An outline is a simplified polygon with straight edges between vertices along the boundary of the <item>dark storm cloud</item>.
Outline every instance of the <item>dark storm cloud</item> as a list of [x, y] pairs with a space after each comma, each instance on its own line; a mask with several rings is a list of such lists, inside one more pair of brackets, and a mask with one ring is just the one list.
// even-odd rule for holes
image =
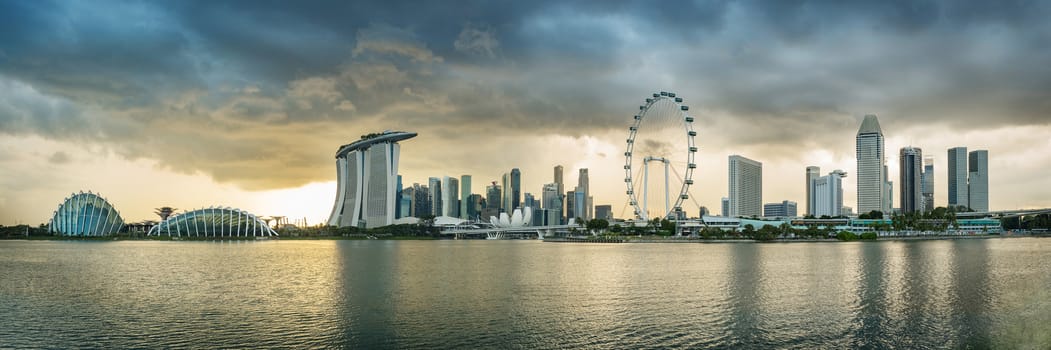
[[716, 138], [726, 148], [753, 144], [822, 146], [823, 133], [852, 133], [859, 115], [877, 112], [885, 125], [902, 128], [921, 123], [943, 123], [955, 128], [985, 128], [1001, 125], [1044, 125], [1051, 119], [1051, 33], [1046, 2], [840, 1], [646, 2], [642, 1], [380, 2], [40, 2], [0, 2], [0, 134], [37, 134], [58, 139], [88, 140], [107, 145], [125, 157], [158, 159], [162, 166], [186, 172], [201, 171], [218, 179], [257, 188], [294, 185], [327, 175], [329, 145], [288, 130], [354, 128], [347, 135], [361, 134], [365, 128], [404, 128], [444, 135], [471, 134], [483, 142], [514, 134], [557, 134], [577, 136], [624, 127], [640, 100], [654, 90], [675, 90], [685, 97], [709, 134], [746, 127], [751, 131], [735, 137]]

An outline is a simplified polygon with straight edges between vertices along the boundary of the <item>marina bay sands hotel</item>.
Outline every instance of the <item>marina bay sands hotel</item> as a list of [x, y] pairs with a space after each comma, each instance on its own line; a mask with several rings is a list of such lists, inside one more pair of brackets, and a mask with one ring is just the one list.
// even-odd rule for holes
[[395, 217], [398, 165], [400, 147], [397, 142], [415, 137], [417, 133], [394, 131], [384, 131], [383, 133], [364, 135], [361, 140], [339, 147], [335, 155], [338, 181], [336, 201], [327, 224], [334, 226], [352, 226], [370, 228], [393, 224]]

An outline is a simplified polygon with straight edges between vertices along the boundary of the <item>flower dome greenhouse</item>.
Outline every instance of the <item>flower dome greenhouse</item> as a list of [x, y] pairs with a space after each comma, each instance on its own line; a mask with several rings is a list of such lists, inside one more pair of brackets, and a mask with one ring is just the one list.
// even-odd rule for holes
[[123, 228], [124, 222], [119, 213], [108, 201], [96, 194], [89, 192], [75, 193], [65, 199], [61, 205], [57, 208], [49, 222], [49, 228], [50, 232], [68, 236], [103, 236], [115, 234]]
[[200, 237], [265, 237], [274, 236], [278, 234], [258, 217], [250, 213], [234, 208], [210, 207], [177, 214], [158, 224], [150, 230], [149, 235], [158, 235]]

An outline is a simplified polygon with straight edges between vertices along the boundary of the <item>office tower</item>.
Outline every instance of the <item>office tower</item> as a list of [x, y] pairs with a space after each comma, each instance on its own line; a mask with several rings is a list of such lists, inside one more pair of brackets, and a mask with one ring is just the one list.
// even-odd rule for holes
[[437, 217], [443, 215], [443, 199], [442, 194], [441, 179], [436, 177], [430, 177], [428, 185], [430, 190], [429, 197], [431, 200], [431, 210], [429, 214]]
[[562, 196], [565, 190], [563, 178], [564, 169], [562, 165], [558, 165], [554, 167], [554, 174], [553, 179], [554, 183], [558, 185], [557, 192], [560, 197], [560, 199], [563, 203], [559, 206], [560, 210], [559, 215], [562, 219], [560, 221], [565, 218], [564, 208], [565, 208], [564, 198]]
[[504, 173], [502, 177], [502, 187], [503, 191], [500, 208], [502, 209], [502, 211], [508, 212], [509, 216], [513, 212], [511, 195], [512, 190], [511, 185], [511, 173]]
[[806, 215], [814, 215], [815, 211], [815, 203], [813, 195], [813, 181], [819, 177], [820, 168], [816, 166], [807, 166], [806, 169]]
[[483, 207], [484, 200], [482, 196], [478, 194], [470, 194], [468, 197], [466, 211], [467, 209], [466, 219], [471, 220], [478, 220]]
[[460, 219], [470, 219], [471, 217], [469, 214], [469, 208], [471, 205], [469, 199], [472, 194], [471, 184], [472, 178], [470, 175], [462, 175], [460, 181], [460, 189], [461, 187], [460, 196], [461, 201], [460, 210]]
[[359, 140], [340, 147], [336, 152], [337, 182], [337, 196], [327, 224], [334, 226], [351, 226], [371, 228], [393, 224], [395, 217], [397, 187], [398, 160], [400, 155], [400, 147], [397, 142], [415, 137], [416, 133], [389, 131], [379, 134], [371, 134]]
[[399, 173], [397, 176], [397, 182], [395, 196], [395, 212], [394, 210], [395, 219], [403, 217], [402, 214], [402, 198], [403, 200], [402, 194], [403, 188], [402, 177]]
[[887, 211], [891, 203], [884, 203], [889, 191], [886, 172], [884, 146], [884, 138], [876, 115], [866, 115], [856, 135], [857, 185], [857, 206], [860, 213], [867, 213], [873, 211]]
[[545, 210], [548, 210], [548, 217], [546, 220], [547, 224], [552, 225], [559, 225], [563, 222], [561, 221], [562, 213], [562, 195], [560, 190], [560, 184], [555, 183], [544, 184], [541, 197], [542, 199], [542, 205]]
[[574, 191], [574, 211], [575, 215], [583, 220], [587, 220], [586, 216], [587, 212], [588, 198], [586, 198], [585, 194], [582, 188], [578, 186]]
[[730, 215], [729, 211], [730, 211], [729, 201], [729, 197], [722, 197], [721, 200], [721, 216], [724, 217], [729, 217]]
[[414, 195], [411, 216], [419, 218], [431, 214], [431, 208], [432, 200], [430, 196], [430, 191], [428, 187], [424, 185], [414, 184], [413, 189]]
[[535, 209], [533, 210], [541, 208], [537, 205], [535, 198], [532, 193], [530, 193], [526, 192], [523, 196], [523, 202], [522, 207], [529, 207]]
[[985, 212], [989, 211], [989, 201], [988, 178], [989, 174], [988, 161], [988, 150], [977, 150], [969, 152], [969, 160], [968, 167], [969, 171], [968, 186], [968, 199], [969, 207], [975, 211], [980, 212]]
[[566, 194], [566, 218], [565, 222], [568, 223], [574, 218], [577, 217], [576, 206], [576, 196], [574, 191], [568, 191]]
[[815, 211], [813, 215], [816, 217], [828, 216], [833, 217], [845, 215], [842, 211], [843, 203], [842, 178], [846, 177], [847, 174], [841, 170], [837, 169], [826, 176], [820, 177], [814, 180], [814, 189]]
[[924, 168], [922, 178], [922, 186], [921, 190], [923, 198], [923, 211], [930, 211], [935, 208], [934, 203], [934, 158], [929, 156], [924, 158]]
[[729, 217], [748, 216], [762, 216], [762, 163], [737, 155], [730, 155], [729, 160]]
[[458, 178], [446, 176], [442, 180], [442, 207], [441, 216], [454, 217], [454, 218], [459, 217], [459, 211], [460, 207], [459, 198], [459, 183]]
[[595, 218], [599, 219], [608, 220], [606, 221], [612, 220], [612, 205], [596, 205], [595, 208]]
[[710, 214], [709, 209], [705, 206], [701, 206], [699, 209], [699, 217], [703, 218], [705, 216], [710, 216]]
[[498, 213], [502, 207], [502, 195], [501, 186], [494, 181], [491, 185], [486, 187], [486, 195], [485, 208], [490, 209], [494, 209]]
[[797, 216], [797, 202], [785, 200], [779, 203], [770, 203], [764, 204], [764, 217], [793, 217]]
[[922, 212], [922, 152], [921, 148], [909, 147], [900, 148], [900, 178], [899, 182], [901, 210], [901, 213]]
[[513, 168], [510, 173], [511, 189], [510, 188], [511, 196], [511, 204], [509, 212], [513, 212], [513, 210], [521, 207], [521, 174], [519, 168]]
[[948, 197], [948, 204], [950, 207], [957, 206], [969, 206], [968, 186], [967, 147], [955, 147], [948, 150], [948, 187], [947, 191]]
[[578, 183], [578, 187], [583, 193], [585, 200], [585, 210], [581, 213], [585, 220], [590, 220], [593, 216], [593, 209], [591, 201], [591, 195], [589, 189], [589, 177], [587, 168], [579, 168]]
[[409, 187], [402, 190], [401, 195], [401, 200], [402, 204], [400, 208], [399, 218], [410, 217], [414, 216], [415, 191], [415, 187]]

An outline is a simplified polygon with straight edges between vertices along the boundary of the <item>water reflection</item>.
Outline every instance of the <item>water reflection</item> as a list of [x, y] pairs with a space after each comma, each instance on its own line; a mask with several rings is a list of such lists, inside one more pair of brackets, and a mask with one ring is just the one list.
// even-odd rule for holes
[[[949, 296], [952, 321], [951, 331], [953, 335], [949, 341], [953, 346], [966, 346], [974, 348], [987, 348], [991, 347], [988, 328], [991, 320], [987, 316], [991, 296], [988, 265], [988, 246], [982, 242], [958, 240], [951, 242], [948, 252], [951, 256], [952, 274], [952, 292]], [[958, 342], [953, 345], [952, 341]]]

